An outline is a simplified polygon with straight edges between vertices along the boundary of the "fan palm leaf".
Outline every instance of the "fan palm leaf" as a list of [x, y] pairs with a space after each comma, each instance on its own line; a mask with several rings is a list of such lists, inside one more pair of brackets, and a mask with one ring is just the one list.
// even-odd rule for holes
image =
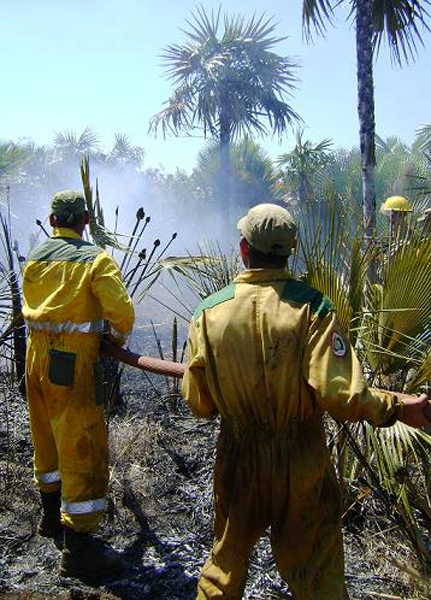
[[356, 342], [358, 322], [362, 311], [365, 270], [366, 265], [364, 255], [359, 251], [364, 242], [359, 227], [360, 217], [355, 218], [354, 212], [344, 198], [329, 194], [325, 202], [317, 203], [310, 202], [306, 206], [300, 227], [300, 254], [299, 263], [304, 262], [305, 276], [308, 283], [320, 290], [329, 297], [336, 307], [338, 318], [353, 344]]
[[414, 369], [409, 374], [406, 384], [406, 388], [410, 393], [415, 394], [422, 392], [423, 390], [430, 389], [431, 375], [431, 353], [429, 349], [421, 354], [419, 353], [418, 359]]
[[[430, 1], [412, 0], [394, 0], [388, 1], [372, 0], [373, 47], [378, 51], [385, 37], [394, 61], [400, 64], [416, 56], [418, 52], [418, 44], [423, 45], [420, 27], [425, 31], [429, 31], [428, 20], [429, 14], [426, 8]], [[333, 23], [334, 9], [341, 5], [350, 7], [349, 18], [353, 18], [356, 12], [358, 0], [303, 0], [302, 20], [307, 38], [311, 37], [314, 28], [319, 35], [326, 33], [326, 22]]]
[[[431, 447], [431, 436], [424, 431], [413, 429], [401, 423], [396, 423], [393, 427], [376, 430], [369, 425], [365, 423], [365, 443], [367, 447], [368, 460], [375, 465], [381, 484], [393, 500], [394, 508], [400, 510], [410, 523], [414, 537], [418, 542], [418, 548], [425, 549], [420, 529], [416, 524], [416, 517], [413, 506], [421, 511], [423, 519], [431, 526], [431, 500], [427, 491], [430, 478], [430, 464], [426, 459]], [[422, 555], [430, 561], [429, 553], [423, 550]], [[415, 500], [414, 504], [410, 500]]]
[[401, 369], [416, 368], [422, 363], [424, 353], [429, 346], [431, 335], [431, 299], [430, 295], [431, 279], [431, 239], [423, 239], [410, 232], [406, 240], [398, 241], [394, 250], [388, 250], [389, 254], [383, 268], [384, 285], [376, 285], [373, 289], [372, 311], [366, 317], [366, 327], [367, 333], [363, 338], [369, 362], [374, 371], [380, 370], [385, 376]]

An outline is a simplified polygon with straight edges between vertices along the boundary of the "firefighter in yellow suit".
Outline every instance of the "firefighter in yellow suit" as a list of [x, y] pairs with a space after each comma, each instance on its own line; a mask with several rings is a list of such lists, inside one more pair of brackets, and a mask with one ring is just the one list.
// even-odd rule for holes
[[126, 341], [134, 323], [134, 309], [117, 265], [108, 253], [81, 238], [89, 219], [84, 197], [80, 192], [65, 190], [54, 195], [51, 207], [50, 223], [53, 228], [53, 235], [31, 252], [23, 271], [23, 312], [28, 328], [28, 345], [26, 363], [26, 383], [32, 436], [34, 447], [34, 469], [36, 483], [41, 493], [43, 512], [39, 527], [39, 534], [55, 538], [64, 528], [64, 545], [60, 568], [62, 575], [98, 580], [117, 575], [123, 566], [120, 558], [109, 546], [93, 535], [105, 510], [108, 479], [108, 449], [103, 404], [100, 397], [101, 390], [99, 352], [102, 336], [106, 334], [111, 342], [122, 346]]
[[417, 427], [429, 424], [424, 414], [427, 396], [418, 398], [367, 388], [356, 356], [339, 325], [330, 301], [317, 290], [291, 278], [286, 268], [286, 260], [296, 242], [296, 226], [288, 211], [275, 205], [263, 204], [253, 208], [237, 224], [241, 232], [240, 251], [246, 268], [228, 287], [204, 300], [197, 309], [190, 325], [188, 344], [189, 360], [183, 381], [182, 396], [197, 417], [222, 416], [214, 476], [214, 545], [199, 580], [197, 598], [240, 600], [245, 586], [249, 557], [260, 536], [269, 528], [272, 548], [278, 570], [297, 600], [340, 600], [348, 598], [344, 580], [339, 488], [326, 446], [322, 417], [325, 410], [337, 418], [354, 421], [365, 419], [378, 426], [389, 426], [399, 418]]

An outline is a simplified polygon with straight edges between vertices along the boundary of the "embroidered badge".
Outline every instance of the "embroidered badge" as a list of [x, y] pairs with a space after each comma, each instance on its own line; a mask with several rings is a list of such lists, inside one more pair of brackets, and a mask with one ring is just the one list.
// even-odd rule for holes
[[347, 347], [346, 343], [338, 332], [332, 332], [332, 338], [331, 343], [333, 354], [337, 357], [341, 358], [346, 356], [347, 352]]

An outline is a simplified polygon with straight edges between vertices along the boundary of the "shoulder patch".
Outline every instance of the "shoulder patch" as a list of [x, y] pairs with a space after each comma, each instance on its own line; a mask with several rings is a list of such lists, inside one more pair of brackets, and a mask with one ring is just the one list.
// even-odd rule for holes
[[289, 279], [284, 287], [282, 294], [282, 300], [291, 301], [301, 304], [310, 304], [311, 310], [316, 313], [319, 318], [322, 319], [330, 312], [334, 310], [334, 306], [327, 296], [318, 290], [303, 282], [292, 279]]
[[228, 286], [204, 299], [198, 306], [195, 311], [193, 315], [193, 320], [197, 320], [206, 309], [212, 308], [218, 305], [235, 297], [235, 290], [237, 284], [233, 283]]
[[336, 357], [340, 358], [344, 358], [347, 353], [347, 345], [342, 336], [337, 332], [333, 330], [331, 337], [331, 344], [332, 352]]

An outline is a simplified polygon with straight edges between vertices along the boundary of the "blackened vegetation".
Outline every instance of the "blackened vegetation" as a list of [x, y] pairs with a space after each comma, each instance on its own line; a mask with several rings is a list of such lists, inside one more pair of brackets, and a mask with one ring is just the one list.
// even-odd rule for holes
[[[190, 600], [194, 599], [198, 575], [212, 543], [212, 497], [211, 482], [218, 421], [197, 421], [181, 402], [175, 403], [166, 389], [166, 380], [126, 368], [122, 380], [123, 402], [109, 416], [111, 463], [110, 503], [101, 533], [116, 547], [123, 551], [128, 567], [122, 579], [103, 586], [91, 587], [76, 580], [60, 578], [56, 572], [60, 552], [52, 542], [35, 535], [40, 507], [38, 496], [32, 484], [32, 450], [25, 405], [7, 378], [1, 381], [0, 393], [0, 598], [12, 600], [38, 600], [44, 598], [62, 598], [66, 600], [136, 600]], [[359, 485], [350, 490], [346, 515], [346, 568], [348, 588], [352, 598], [364, 600], [379, 597], [426, 598], [427, 594], [416, 581], [394, 565], [393, 559], [409, 564], [411, 557], [388, 517], [381, 510], [378, 500]], [[279, 579], [273, 564], [268, 540], [263, 538], [252, 558], [246, 596], [247, 600], [278, 600], [290, 598], [287, 586]]]

